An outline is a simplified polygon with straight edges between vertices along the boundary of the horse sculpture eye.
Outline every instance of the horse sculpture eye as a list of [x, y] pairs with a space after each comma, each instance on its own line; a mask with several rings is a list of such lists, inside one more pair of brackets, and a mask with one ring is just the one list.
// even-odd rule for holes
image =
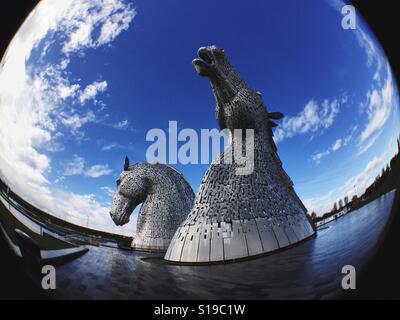
[[116, 182], [117, 186], [119, 186], [121, 182], [121, 180], [119, 178]]

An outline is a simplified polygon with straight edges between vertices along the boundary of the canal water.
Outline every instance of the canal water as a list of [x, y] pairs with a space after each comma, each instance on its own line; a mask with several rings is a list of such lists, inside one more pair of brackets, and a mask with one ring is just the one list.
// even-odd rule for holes
[[388, 221], [395, 193], [392, 191], [356, 211], [326, 225], [319, 230], [316, 236], [298, 245], [283, 251], [256, 259], [221, 265], [185, 266], [166, 264], [160, 255], [126, 251], [105, 247], [89, 246], [89, 252], [77, 259], [57, 268], [57, 290], [49, 293], [52, 298], [96, 299], [326, 299], [338, 297], [343, 293], [341, 283], [343, 276], [341, 272], [344, 265], [351, 265], [355, 267], [357, 274], [361, 273], [376, 251], [385, 226]]

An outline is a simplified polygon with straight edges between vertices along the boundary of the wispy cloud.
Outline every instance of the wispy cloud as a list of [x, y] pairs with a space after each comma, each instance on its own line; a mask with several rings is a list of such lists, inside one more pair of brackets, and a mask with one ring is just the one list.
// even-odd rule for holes
[[118, 143], [112, 142], [110, 143], [108, 143], [101, 146], [101, 151], [110, 151], [114, 149], [120, 148], [121, 147]]
[[89, 110], [85, 115], [80, 115], [76, 113], [71, 115], [66, 113], [67, 112], [61, 112], [60, 115], [61, 120], [62, 124], [71, 129], [71, 133], [76, 134], [78, 130], [84, 126], [86, 124], [90, 122], [94, 122], [96, 119], [96, 117], [93, 111]]
[[65, 176], [80, 175], [84, 172], [85, 164], [85, 160], [84, 158], [77, 155], [74, 155], [73, 160], [69, 162], [66, 166], [64, 173]]
[[315, 153], [312, 157], [312, 160], [316, 162], [316, 163], [320, 163], [322, 159], [323, 158], [335, 152], [336, 152], [342, 148], [347, 146], [352, 139], [358, 127], [359, 126], [354, 126], [350, 129], [350, 133], [346, 136], [342, 138], [338, 138], [329, 148], [323, 151]]
[[101, 151], [105, 151], [105, 152], [117, 149], [128, 150], [132, 150], [134, 149], [132, 145], [125, 145], [115, 142], [98, 142]]
[[112, 174], [112, 169], [107, 165], [98, 164], [87, 167], [85, 163], [86, 162], [84, 158], [77, 155], [74, 155], [73, 159], [66, 165], [64, 172], [64, 176], [82, 175], [93, 178], [97, 178], [102, 176]]
[[367, 92], [365, 105], [367, 106], [366, 110], [367, 122], [359, 137], [360, 154], [368, 150], [375, 142], [380, 134], [390, 115], [394, 101], [394, 86], [390, 67], [388, 64], [386, 67], [387, 72], [386, 75], [386, 80], [383, 86], [379, 87], [375, 87]]
[[116, 129], [125, 130], [127, 129], [129, 125], [129, 121], [127, 119], [120, 121], [112, 125]]
[[275, 131], [274, 138], [277, 143], [289, 138], [299, 135], [302, 135], [312, 133], [320, 133], [332, 126], [333, 122], [340, 111], [340, 107], [341, 101], [345, 101], [345, 97], [339, 100], [338, 99], [330, 100], [326, 99], [321, 104], [314, 100], [310, 100], [299, 114], [295, 116], [289, 116], [285, 117], [282, 123]]
[[110, 169], [108, 165], [94, 165], [90, 167], [84, 172], [85, 176], [96, 178], [106, 175], [108, 175], [112, 173], [112, 169]]
[[331, 147], [330, 147], [326, 150], [322, 152], [317, 153], [312, 156], [312, 160], [318, 163], [320, 163], [320, 162], [322, 158], [327, 156], [333, 152], [337, 151], [338, 150], [342, 147], [342, 139], [337, 139]]
[[357, 153], [357, 156], [359, 156], [363, 154], [369, 150], [375, 143], [379, 137], [382, 132], [382, 130], [381, 130], [375, 134], [367, 141], [359, 146], [359, 149]]
[[79, 100], [81, 104], [85, 103], [87, 100], [94, 99], [100, 92], [104, 92], [107, 88], [107, 81], [103, 81], [99, 82], [100, 81], [96, 81], [86, 87], [81, 93], [79, 97]]
[[113, 197], [114, 195], [114, 190], [111, 188], [107, 186], [103, 186], [104, 187], [100, 187], [102, 188], [100, 189], [106, 193], [108, 197]]
[[121, 150], [125, 152], [126, 153], [130, 152], [139, 153], [144, 151], [140, 149], [140, 150], [131, 143], [124, 144], [113, 141], [109, 141], [100, 139], [101, 140], [97, 140], [97, 144], [99, 147], [101, 151], [106, 152], [114, 150]]
[[374, 42], [368, 34], [364, 31], [362, 27], [358, 25], [354, 31], [359, 44], [364, 50], [366, 54], [367, 58], [367, 62], [366, 63], [368, 67], [372, 66], [374, 61], [379, 59], [379, 56], [377, 48]]

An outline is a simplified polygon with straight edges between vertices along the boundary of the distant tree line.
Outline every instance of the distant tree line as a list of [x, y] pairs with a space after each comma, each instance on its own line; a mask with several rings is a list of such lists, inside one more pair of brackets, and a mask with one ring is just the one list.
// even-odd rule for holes
[[319, 217], [317, 217], [316, 213], [312, 211], [311, 216], [313, 222], [318, 222], [336, 214], [346, 208], [347, 208], [351, 211], [357, 209], [374, 200], [386, 193], [398, 187], [400, 175], [400, 138], [397, 138], [397, 145], [398, 149], [397, 153], [375, 179], [373, 183], [367, 188], [361, 197], [354, 195], [351, 200], [346, 196], [338, 201], [333, 203], [332, 211], [326, 213]]

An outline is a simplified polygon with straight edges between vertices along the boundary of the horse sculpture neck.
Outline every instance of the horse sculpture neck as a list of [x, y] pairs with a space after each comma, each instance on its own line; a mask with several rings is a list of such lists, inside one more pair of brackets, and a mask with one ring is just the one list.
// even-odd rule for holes
[[217, 161], [210, 165], [203, 177], [192, 209], [187, 218], [177, 231], [165, 256], [166, 260], [185, 263], [195, 263], [218, 262], [253, 256], [282, 248], [300, 241], [312, 235], [314, 232], [305, 215], [305, 208], [293, 189], [293, 183], [283, 169], [273, 139], [272, 128], [277, 125], [271, 119], [280, 119], [284, 116], [278, 112], [267, 112], [260, 93], [249, 88], [229, 62], [224, 50], [212, 46], [199, 48], [198, 57], [192, 61], [199, 75], [208, 77], [216, 100], [216, 118], [221, 129], [233, 130], [238, 129], [254, 129], [254, 168], [249, 175], [237, 175], [238, 162], [225, 163], [224, 158], [231, 153], [230, 149], [235, 147], [231, 143]]

